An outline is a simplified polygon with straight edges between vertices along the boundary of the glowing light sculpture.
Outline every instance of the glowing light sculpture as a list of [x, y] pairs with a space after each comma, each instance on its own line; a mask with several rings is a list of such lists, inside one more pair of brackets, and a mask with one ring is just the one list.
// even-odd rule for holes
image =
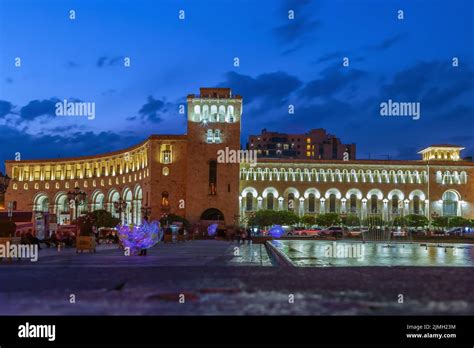
[[217, 233], [218, 224], [211, 224], [210, 226], [209, 224], [207, 231], [208, 231], [208, 235], [211, 236], [211, 237], [216, 235]]
[[270, 229], [268, 234], [272, 237], [276, 238], [280, 238], [284, 233], [285, 232], [281, 225], [273, 225]]
[[118, 225], [118, 236], [124, 248], [129, 248], [131, 254], [134, 255], [138, 254], [141, 250], [149, 248], [158, 243], [161, 239], [163, 235], [160, 225], [158, 221], [153, 221], [149, 223], [144, 221], [142, 225], [138, 226], [130, 225]]

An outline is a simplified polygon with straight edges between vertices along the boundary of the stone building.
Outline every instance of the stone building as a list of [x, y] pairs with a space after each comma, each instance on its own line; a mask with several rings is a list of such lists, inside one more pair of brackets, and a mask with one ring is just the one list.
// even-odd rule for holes
[[[6, 172], [12, 179], [6, 195], [6, 202], [14, 202], [18, 211], [39, 211], [57, 214], [59, 224], [85, 211], [105, 209], [118, 216], [113, 203], [122, 198], [126, 203], [125, 211], [121, 215], [126, 222], [140, 223], [142, 219], [141, 207], [151, 207], [151, 219], [159, 219], [163, 214], [172, 213], [186, 217], [191, 223], [205, 225], [218, 220], [223, 226], [237, 223], [250, 212], [259, 209], [290, 209], [299, 214], [328, 212], [353, 213], [362, 217], [371, 212], [383, 214], [384, 219], [390, 219], [395, 215], [403, 213], [453, 215], [474, 218], [473, 207], [474, 191], [471, 179], [474, 173], [474, 163], [460, 160], [461, 147], [446, 145], [431, 146], [421, 151], [422, 159], [417, 161], [278, 159], [259, 159], [257, 164], [218, 161], [218, 152], [227, 149], [240, 150], [242, 98], [227, 88], [200, 88], [200, 95], [187, 95], [188, 121], [186, 135], [151, 135], [143, 142], [127, 149], [100, 155], [61, 159], [6, 161]], [[86, 193], [84, 204], [77, 207], [68, 203], [68, 193], [77, 187]]]

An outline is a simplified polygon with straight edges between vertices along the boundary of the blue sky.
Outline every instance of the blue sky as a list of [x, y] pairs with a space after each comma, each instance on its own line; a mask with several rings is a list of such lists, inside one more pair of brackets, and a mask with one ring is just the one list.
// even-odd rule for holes
[[[474, 155], [473, 125], [474, 107], [474, 2], [469, 0], [408, 0], [256, 1], [252, 0], [96, 1], [50, 1], [0, 0], [0, 160], [13, 159], [16, 152], [20, 152], [23, 159], [50, 158], [95, 154], [119, 149], [137, 143], [152, 134], [182, 134], [186, 131], [185, 117], [177, 112], [189, 93], [198, 93], [199, 87], [224, 86], [243, 96], [242, 144], [250, 134], [259, 133], [262, 128], [285, 132], [304, 132], [312, 128], [325, 128], [346, 143], [357, 143], [357, 158], [416, 159], [421, 148], [433, 143], [451, 143], [465, 146], [464, 155]], [[96, 116], [93, 121], [83, 117], [66, 118], [54, 116], [54, 103], [66, 99], [96, 102]], [[389, 99], [402, 102], [421, 102], [421, 116], [419, 120], [403, 117], [381, 117], [379, 104]], [[123, 57], [130, 57], [131, 67], [123, 67]], [[452, 57], [459, 57], [459, 67], [452, 67]], [[288, 10], [295, 10], [295, 19], [288, 20]], [[288, 104], [294, 104], [295, 114], [288, 114]], [[343, 57], [349, 57], [349, 67], [342, 66]], [[69, 19], [69, 10], [75, 10], [76, 20]], [[397, 19], [398, 10], [404, 11], [404, 20]], [[180, 9], [185, 11], [185, 20], [178, 19]], [[15, 67], [15, 57], [21, 58], [21, 67]], [[234, 57], [240, 58], [240, 67], [234, 67]]]

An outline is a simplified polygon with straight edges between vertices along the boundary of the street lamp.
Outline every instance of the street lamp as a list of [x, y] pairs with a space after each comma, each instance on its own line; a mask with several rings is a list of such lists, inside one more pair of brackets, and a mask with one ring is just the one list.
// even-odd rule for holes
[[67, 194], [68, 199], [70, 204], [70, 208], [72, 208], [72, 204], [74, 206], [75, 210], [74, 219], [77, 219], [78, 215], [78, 207], [84, 203], [86, 199], [87, 195], [84, 191], [81, 191], [79, 187], [75, 187], [74, 191], [69, 191]]
[[127, 202], [120, 198], [119, 200], [114, 202], [113, 204], [114, 204], [115, 211], [119, 213], [120, 220], [122, 221], [122, 212], [124, 212], [126, 210], [127, 206]]
[[141, 212], [144, 220], [148, 222], [148, 218], [151, 213], [151, 207], [150, 207], [146, 205], [142, 207], [141, 208]]
[[4, 175], [0, 170], [0, 194], [5, 194], [7, 189], [9, 185], [10, 179], [10, 177], [6, 174]]

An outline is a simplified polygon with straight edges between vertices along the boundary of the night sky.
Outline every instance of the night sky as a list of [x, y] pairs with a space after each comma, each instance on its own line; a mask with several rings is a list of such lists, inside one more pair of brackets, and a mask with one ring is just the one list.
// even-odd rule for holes
[[[4, 160], [13, 158], [18, 151], [22, 159], [51, 158], [96, 154], [120, 149], [138, 143], [152, 134], [183, 134], [186, 130], [186, 117], [179, 113], [179, 105], [185, 103], [187, 94], [199, 93], [199, 87], [231, 87], [234, 93], [243, 95], [242, 145], [246, 143], [249, 134], [257, 134], [264, 128], [276, 131], [302, 133], [314, 128], [324, 128], [341, 138], [344, 143], [357, 143], [357, 158], [418, 159], [417, 151], [431, 144], [447, 143], [465, 146], [463, 156], [474, 155], [473, 127], [474, 107], [474, 0], [407, 0], [257, 1], [253, 0], [159, 1], [50, 1], [0, 0], [0, 171]], [[56, 117], [54, 104], [63, 99], [96, 102], [96, 117]], [[421, 118], [380, 116], [380, 103], [389, 100], [421, 103]], [[124, 57], [130, 57], [131, 67], [124, 67]], [[295, 10], [294, 20], [288, 19], [288, 10]], [[452, 57], [459, 58], [459, 67], [453, 67]], [[69, 19], [70, 9], [76, 12], [76, 20]], [[343, 67], [343, 57], [349, 58], [349, 67]], [[295, 114], [288, 114], [289, 104], [294, 105]], [[14, 66], [16, 57], [21, 58], [21, 67]], [[397, 19], [399, 10], [403, 10], [404, 20]], [[184, 10], [185, 20], [179, 19], [179, 10]], [[236, 56], [240, 61], [240, 67], [233, 66]]]

